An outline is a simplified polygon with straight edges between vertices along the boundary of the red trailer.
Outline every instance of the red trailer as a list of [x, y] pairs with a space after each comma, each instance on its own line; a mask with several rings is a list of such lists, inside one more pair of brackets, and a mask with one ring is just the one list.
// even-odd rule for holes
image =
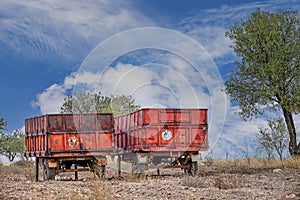
[[[83, 166], [98, 172], [100, 169], [104, 173], [106, 162], [106, 156], [114, 153], [113, 135], [114, 129], [114, 124], [113, 115], [110, 113], [101, 114], [97, 113], [98, 114], [53, 114], [30, 118], [25, 120], [25, 144], [26, 148], [25, 157], [36, 157], [36, 179], [38, 179], [38, 164], [44, 167], [44, 179], [54, 179], [54, 176], [60, 172], [67, 171], [75, 171], [75, 178], [77, 178], [77, 172], [86, 169], [77, 169], [77, 166]], [[73, 164], [75, 169], [70, 169]]]
[[192, 157], [199, 154], [199, 151], [203, 151], [208, 149], [208, 139], [207, 135], [208, 131], [207, 116], [207, 109], [185, 109], [163, 108], [161, 109], [147, 108], [125, 115], [119, 117], [115, 117], [115, 133], [114, 137], [115, 147], [119, 155], [122, 155], [122, 159], [125, 161], [132, 162], [134, 170], [141, 171], [148, 167], [148, 164], [158, 165], [163, 161], [170, 160], [174, 167], [186, 168], [191, 173], [192, 168], [196, 167], [196, 163], [193, 164]]

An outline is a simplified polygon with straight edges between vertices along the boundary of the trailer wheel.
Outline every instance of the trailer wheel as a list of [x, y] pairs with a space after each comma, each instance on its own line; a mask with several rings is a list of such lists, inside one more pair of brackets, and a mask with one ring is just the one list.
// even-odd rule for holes
[[193, 161], [191, 164], [190, 173], [189, 174], [193, 176], [196, 176], [198, 169], [198, 165], [197, 161]]
[[97, 164], [99, 163], [95, 160], [92, 161], [92, 162], [88, 164], [91, 170], [94, 174], [94, 178], [96, 179], [97, 178], [101, 179], [105, 177], [106, 165], [107, 164]]
[[55, 168], [51, 168], [49, 167], [46, 159], [44, 159], [44, 180], [54, 180], [55, 178], [56, 173], [56, 169]]

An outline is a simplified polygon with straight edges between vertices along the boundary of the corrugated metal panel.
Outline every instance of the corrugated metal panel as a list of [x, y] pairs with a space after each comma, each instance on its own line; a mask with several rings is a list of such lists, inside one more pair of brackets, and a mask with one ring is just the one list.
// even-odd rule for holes
[[207, 135], [208, 131], [207, 120], [207, 109], [176, 109], [169, 108], [165, 109], [142, 109], [133, 113], [115, 118], [115, 145], [118, 149], [130, 151], [193, 151], [208, 150], [208, 142]]
[[52, 153], [64, 153], [64, 156], [67, 156], [66, 152], [70, 152], [69, 156], [75, 152], [95, 151], [100, 152], [109, 150], [113, 153], [113, 138], [112, 134], [114, 130], [114, 123], [112, 114], [108, 113], [102, 114], [99, 113], [95, 114], [54, 114], [41, 116], [28, 119], [25, 120], [25, 143], [26, 149], [25, 156], [44, 156], [49, 155]]

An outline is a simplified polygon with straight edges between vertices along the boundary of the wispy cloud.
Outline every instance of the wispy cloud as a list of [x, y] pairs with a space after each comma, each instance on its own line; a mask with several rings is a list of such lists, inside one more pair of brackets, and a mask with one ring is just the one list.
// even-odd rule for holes
[[200, 10], [195, 12], [189, 16], [181, 20], [177, 25], [177, 29], [181, 31], [194, 38], [198, 42], [203, 45], [206, 50], [209, 54], [214, 60], [220, 68], [227, 63], [231, 63], [237, 59], [233, 52], [231, 48], [227, 48], [232, 44], [229, 39], [225, 37], [225, 33], [232, 24], [248, 18], [252, 12], [259, 8], [262, 10], [274, 12], [281, 10], [300, 10], [300, 5], [298, 1], [291, 0], [289, 1], [259, 1], [251, 3], [236, 5], [238, 6], [223, 6], [222, 8], [218, 9]]
[[72, 93], [72, 90], [75, 84], [83, 84], [89, 86], [94, 85], [96, 84], [98, 80], [100, 75], [88, 72], [84, 72], [86, 73], [78, 74], [76, 73], [72, 73], [66, 77], [65, 78], [63, 83], [59, 84], [60, 83], [55, 83], [50, 86], [36, 96], [36, 100], [30, 104], [34, 107], [38, 107], [40, 110], [42, 114], [58, 113], [64, 101], [64, 100], [67, 96], [68, 95]]
[[0, 16], [0, 32], [1, 36], [0, 41], [11, 53], [15, 53], [36, 59], [47, 58], [54, 56], [67, 60], [72, 61], [80, 56], [82, 58], [99, 42], [113, 34], [135, 27], [155, 25], [152, 21], [141, 13], [131, 8], [129, 3], [122, 1], [122, 3], [103, 0], [91, 0], [85, 1], [75, 0], [71, 2], [66, 0], [60, 1], [51, 0], [47, 1], [21, 0], [6, 0], [1, 1]]

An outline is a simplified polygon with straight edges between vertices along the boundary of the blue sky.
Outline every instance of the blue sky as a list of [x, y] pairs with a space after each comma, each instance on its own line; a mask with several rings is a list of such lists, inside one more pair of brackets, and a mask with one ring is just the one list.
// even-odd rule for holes
[[[88, 55], [99, 44], [115, 34], [135, 28], [148, 27], [160, 27], [181, 32], [192, 38], [202, 46], [215, 64], [221, 75], [223, 82], [227, 79], [230, 71], [235, 69], [234, 60], [238, 59], [229, 47], [232, 42], [225, 38], [224, 33], [232, 23], [249, 17], [250, 13], [258, 8], [271, 11], [295, 9], [299, 11], [300, 1], [252, 1], [248, 0], [204, 1], [191, 0], [185, 1], [163, 0], [129, 0], [125, 1], [91, 0], [58, 1], [10, 0], [0, 0], [0, 65], [1, 69], [0, 78], [2, 83], [0, 87], [1, 98], [0, 111], [0, 117], [4, 117], [8, 123], [8, 132], [23, 127], [25, 118], [59, 111], [59, 106], [66, 95], [72, 92], [75, 80], [86, 84], [86, 80], [99, 80], [99, 74], [77, 73]], [[110, 95], [112, 90], [117, 94], [130, 93], [129, 84], [143, 84], [146, 80], [169, 89], [170, 94], [162, 87], [155, 87], [151, 84], [146, 87], [136, 91], [133, 95], [142, 106], [176, 106], [178, 102], [172, 95], [174, 90], [176, 94], [184, 96], [189, 89], [196, 91], [200, 106], [211, 108], [209, 95], [204, 86], [213, 82], [204, 78], [197, 79], [192, 76], [194, 70], [188, 70], [177, 74], [169, 68], [163, 66], [173, 66], [178, 71], [176, 66], [186, 66], [183, 61], [165, 52], [157, 50], [150, 51], [132, 52], [122, 56], [114, 62], [114, 66], [108, 69], [101, 83], [101, 90]], [[258, 125], [264, 123], [264, 119], [258, 119], [248, 123], [241, 121], [235, 113], [239, 108], [235, 105], [230, 104], [228, 96], [226, 98], [225, 106], [226, 112], [226, 117], [222, 134], [215, 134], [213, 139], [219, 138], [219, 145], [215, 145], [214, 152], [221, 156], [226, 152], [238, 151], [239, 146], [246, 140], [253, 138]], [[172, 77], [182, 75], [182, 80], [176, 85], [172, 79], [163, 81], [162, 71]], [[110, 83], [112, 74], [119, 82], [118, 88]], [[153, 95], [145, 94], [146, 89], [151, 90]], [[139, 77], [138, 81], [131, 77]], [[216, 92], [214, 95], [223, 95]]]

